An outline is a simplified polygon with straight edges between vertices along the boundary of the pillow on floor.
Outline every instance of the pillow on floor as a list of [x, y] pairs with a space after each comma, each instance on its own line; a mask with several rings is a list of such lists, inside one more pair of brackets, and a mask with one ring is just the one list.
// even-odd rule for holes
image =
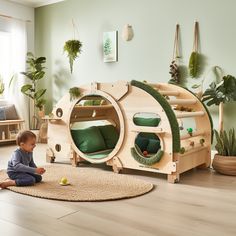
[[79, 149], [81, 152], [88, 153], [100, 151], [106, 149], [106, 145], [104, 141], [103, 137], [100, 132], [98, 128], [99, 127], [93, 126], [85, 129], [75, 130], [71, 130], [72, 137], [76, 145]]
[[135, 143], [139, 148], [142, 152], [147, 150], [147, 146], [148, 146], [149, 139], [145, 137], [141, 137], [139, 134], [135, 140]]
[[147, 149], [146, 149], [148, 153], [157, 153], [160, 148], [161, 148], [160, 144], [160, 140], [153, 139], [149, 139], [148, 146], [147, 144]]
[[104, 139], [107, 149], [113, 149], [116, 145], [118, 141], [119, 137], [119, 134], [116, 129], [113, 125], [106, 125], [102, 126], [98, 126], [99, 129]]

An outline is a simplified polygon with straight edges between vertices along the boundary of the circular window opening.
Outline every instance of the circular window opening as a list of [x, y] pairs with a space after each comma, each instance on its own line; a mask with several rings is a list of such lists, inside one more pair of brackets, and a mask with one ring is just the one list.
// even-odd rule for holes
[[109, 100], [99, 95], [90, 95], [84, 97], [76, 103], [71, 113], [70, 122], [70, 127], [71, 135], [75, 145], [84, 156], [90, 159], [99, 160], [107, 157], [114, 149], [119, 139], [120, 135], [120, 122], [119, 117], [116, 110]]
[[55, 150], [58, 152], [62, 151], [61, 150], [61, 145], [60, 144], [56, 144], [55, 146]]
[[133, 121], [135, 125], [139, 126], [143, 126], [156, 127], [160, 125], [161, 119], [159, 115], [155, 113], [143, 112], [139, 112], [141, 113], [136, 113], [133, 117]]
[[136, 161], [142, 164], [147, 165], [153, 165], [159, 162], [161, 159], [164, 153], [161, 146], [161, 141], [159, 137], [154, 133], [146, 133], [142, 132], [137, 135], [137, 136], [135, 140], [135, 147], [131, 149], [132, 156], [133, 156]]
[[62, 117], [63, 115], [63, 110], [61, 108], [57, 108], [56, 113], [56, 114], [58, 117]]

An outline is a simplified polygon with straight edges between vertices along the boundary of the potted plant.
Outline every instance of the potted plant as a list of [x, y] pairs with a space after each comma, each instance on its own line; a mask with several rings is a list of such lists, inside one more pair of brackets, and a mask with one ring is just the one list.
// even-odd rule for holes
[[69, 89], [70, 99], [71, 101], [80, 97], [81, 93], [79, 88], [77, 87], [73, 87]]
[[71, 74], [73, 71], [73, 66], [74, 60], [78, 57], [81, 52], [82, 43], [78, 40], [72, 39], [74, 40], [69, 40], [65, 42], [64, 48], [64, 52], [67, 52], [67, 55], [69, 59], [70, 68]]
[[44, 114], [44, 105], [46, 104], [46, 100], [43, 97], [46, 91], [46, 89], [39, 89], [38, 86], [38, 82], [42, 79], [44, 78], [45, 73], [44, 69], [46, 68], [43, 66], [46, 61], [46, 57], [35, 57], [31, 52], [27, 52], [27, 59], [26, 64], [27, 62], [27, 68], [26, 72], [21, 72], [21, 74], [25, 75], [28, 81], [29, 82], [21, 87], [21, 92], [27, 96], [32, 100], [33, 104], [33, 114], [32, 118], [31, 129], [37, 129], [37, 121], [38, 119], [36, 113], [37, 108], [39, 112], [38, 116], [39, 115], [41, 118]]
[[222, 174], [229, 175], [236, 175], [236, 144], [235, 131], [234, 129], [230, 129], [228, 133], [225, 131], [220, 131], [220, 133], [219, 133], [215, 130], [214, 130], [216, 141], [216, 143], [215, 147], [218, 153], [214, 157], [212, 165], [214, 169], [218, 172]]
[[215, 129], [215, 135], [217, 143], [215, 147], [218, 152], [214, 157], [212, 165], [215, 170], [223, 174], [227, 174], [231, 175], [236, 174], [236, 156], [236, 146], [235, 133], [234, 129], [230, 129], [228, 133], [223, 129], [223, 104], [232, 101], [236, 101], [236, 78], [231, 75], [228, 75], [223, 77], [221, 82], [217, 84], [215, 82], [211, 83], [209, 88], [204, 92], [202, 99], [203, 102], [206, 101], [208, 106], [215, 105], [219, 106], [219, 126], [220, 134]]

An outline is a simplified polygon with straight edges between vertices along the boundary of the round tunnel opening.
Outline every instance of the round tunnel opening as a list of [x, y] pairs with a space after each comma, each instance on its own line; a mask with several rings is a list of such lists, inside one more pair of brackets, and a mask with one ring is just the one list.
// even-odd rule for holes
[[120, 147], [123, 139], [124, 127], [123, 117], [118, 105], [114, 100], [105, 94], [104, 96], [100, 94], [89, 94], [79, 99], [75, 104], [71, 112], [70, 119], [70, 131], [74, 146], [75, 150], [79, 156], [91, 162], [96, 162], [100, 163], [108, 160], [116, 154]]

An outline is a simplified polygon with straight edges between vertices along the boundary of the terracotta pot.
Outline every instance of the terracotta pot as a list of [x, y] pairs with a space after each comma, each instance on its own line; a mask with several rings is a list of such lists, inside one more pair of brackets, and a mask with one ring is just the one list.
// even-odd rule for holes
[[214, 157], [212, 164], [213, 168], [218, 172], [222, 174], [229, 175], [236, 175], [236, 156], [223, 156], [216, 154]]

